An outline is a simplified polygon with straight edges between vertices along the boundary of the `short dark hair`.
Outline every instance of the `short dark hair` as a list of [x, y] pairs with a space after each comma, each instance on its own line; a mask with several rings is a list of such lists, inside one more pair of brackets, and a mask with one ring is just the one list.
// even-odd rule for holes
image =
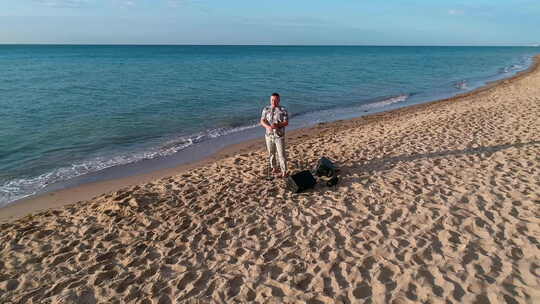
[[275, 96], [279, 98], [280, 98], [280, 95], [278, 93], [274, 92], [274, 94], [273, 92], [271, 96]]

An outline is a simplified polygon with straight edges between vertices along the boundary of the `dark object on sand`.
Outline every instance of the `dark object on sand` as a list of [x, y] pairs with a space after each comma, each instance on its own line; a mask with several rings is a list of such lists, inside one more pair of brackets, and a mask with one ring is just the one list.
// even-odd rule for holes
[[326, 185], [329, 187], [336, 186], [339, 181], [339, 178], [336, 176], [334, 176], [326, 182]]
[[315, 175], [319, 177], [325, 176], [328, 177], [334, 177], [339, 169], [338, 168], [331, 160], [326, 157], [321, 157], [318, 162], [316, 167], [315, 168]]
[[292, 192], [297, 193], [301, 192], [303, 191], [314, 187], [316, 183], [315, 179], [309, 170], [304, 170], [288, 177], [287, 180], [287, 186]]

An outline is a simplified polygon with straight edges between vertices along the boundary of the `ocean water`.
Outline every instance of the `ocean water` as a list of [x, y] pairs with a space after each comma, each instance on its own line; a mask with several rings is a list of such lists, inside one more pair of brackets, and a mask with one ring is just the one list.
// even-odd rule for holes
[[50, 45], [0, 45], [0, 206], [40, 191], [50, 185], [106, 169], [166, 157], [180, 153], [189, 147], [234, 133], [240, 134], [247, 130], [255, 131], [262, 107], [266, 105], [271, 92], [279, 92], [294, 121], [302, 121], [301, 126], [374, 112], [449, 96], [479, 87], [489, 81], [508, 77], [528, 67], [540, 49], [532, 47], [464, 47], [278, 46], [88, 46]]

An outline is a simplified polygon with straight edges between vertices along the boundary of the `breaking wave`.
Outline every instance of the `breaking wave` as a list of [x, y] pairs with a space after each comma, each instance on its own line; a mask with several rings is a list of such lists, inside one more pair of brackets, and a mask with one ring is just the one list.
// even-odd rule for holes
[[59, 168], [35, 177], [20, 178], [4, 182], [0, 181], [0, 207], [7, 205], [9, 203], [35, 194], [49, 185], [64, 181], [87, 174], [100, 171], [117, 166], [125, 165], [155, 158], [168, 156], [181, 151], [195, 144], [218, 137], [239, 132], [257, 127], [257, 123], [249, 125], [231, 128], [219, 128], [213, 129], [187, 136], [182, 136], [168, 141], [158, 147], [134, 153], [117, 155], [109, 157], [97, 157], [90, 160], [72, 164], [71, 166]]
[[380, 108], [388, 106], [397, 103], [405, 101], [410, 97], [410, 94], [403, 94], [395, 96], [394, 96], [377, 101], [366, 104], [359, 107], [363, 110], [371, 110]]
[[461, 80], [463, 81], [459, 81], [454, 84], [454, 86], [456, 89], [463, 90], [467, 90], [469, 89], [468, 82], [465, 80]]

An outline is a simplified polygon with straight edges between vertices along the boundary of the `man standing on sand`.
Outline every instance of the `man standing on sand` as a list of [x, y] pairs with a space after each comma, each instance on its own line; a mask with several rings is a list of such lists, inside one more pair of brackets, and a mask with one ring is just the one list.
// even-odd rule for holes
[[260, 122], [261, 126], [266, 129], [266, 133], [265, 137], [267, 149], [270, 155], [270, 165], [274, 174], [279, 172], [276, 165], [276, 151], [281, 172], [280, 177], [288, 177], [285, 147], [285, 128], [288, 124], [288, 111], [282, 106], [280, 106], [280, 95], [277, 93], [273, 93], [270, 98], [270, 106], [267, 106], [263, 109]]

